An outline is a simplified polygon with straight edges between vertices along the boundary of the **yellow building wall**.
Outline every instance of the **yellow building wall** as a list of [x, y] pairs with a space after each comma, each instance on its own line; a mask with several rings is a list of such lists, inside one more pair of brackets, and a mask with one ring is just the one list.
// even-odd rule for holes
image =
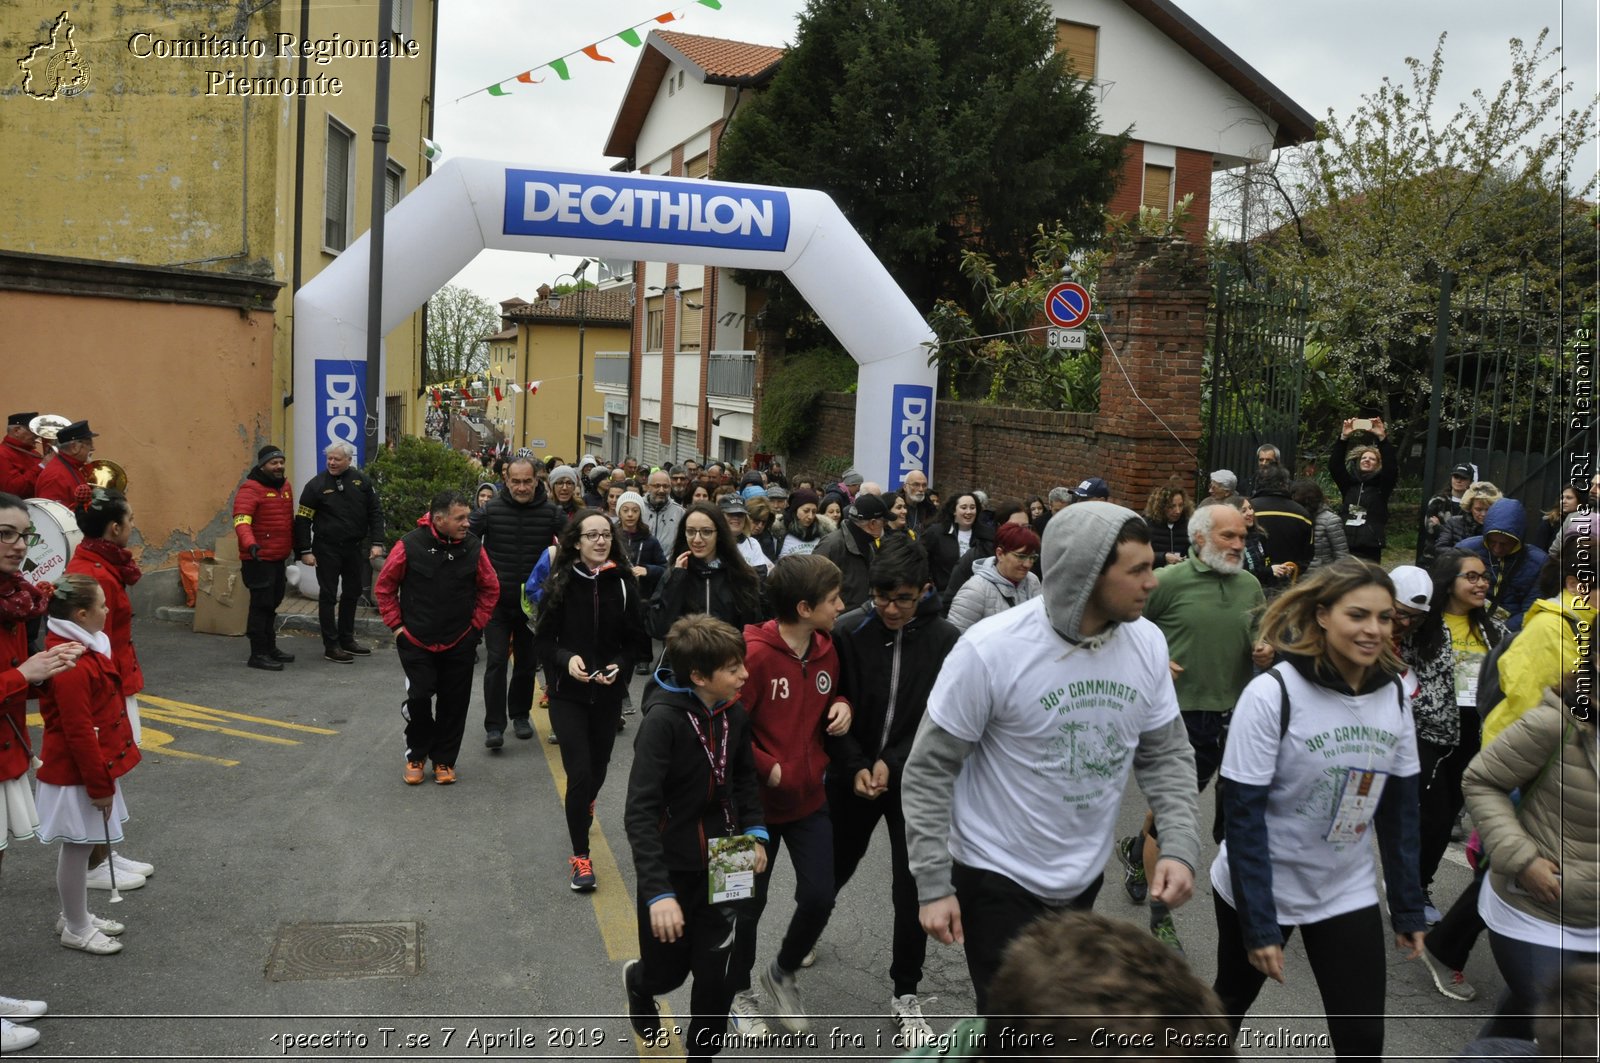
[[[242, 95], [237, 85], [252, 78], [299, 78], [301, 61], [292, 50], [309, 40], [314, 48], [378, 38], [378, 0], [309, 4], [310, 22], [303, 37], [299, 0], [262, 4], [216, 3], [177, 5], [150, 0], [71, 5], [41, 0], [0, 2], [0, 49], [11, 72], [0, 77], [0, 151], [7, 164], [7, 209], [0, 212], [0, 247], [23, 252], [270, 277], [286, 283], [275, 304], [270, 364], [265, 377], [235, 371], [241, 351], [221, 346], [198, 353], [199, 364], [159, 350], [150, 353], [178, 379], [203, 371], [227, 379], [249, 412], [233, 429], [293, 450], [285, 399], [291, 394], [296, 174], [302, 163], [300, 283], [307, 283], [336, 257], [323, 249], [323, 214], [329, 116], [355, 134], [352, 242], [369, 227], [376, 59], [333, 55], [306, 60], [305, 72], [322, 94]], [[429, 126], [435, 0], [412, 0], [409, 33], [416, 57], [391, 59], [388, 158], [404, 168], [404, 194], [429, 172], [421, 141]], [[418, 395], [423, 328], [420, 311], [386, 337], [386, 392], [401, 399], [400, 429], [409, 435], [422, 432], [426, 401]], [[179, 393], [146, 408], [138, 431], [158, 447], [188, 409], [189, 396]], [[138, 315], [158, 336], [187, 326], [186, 307], [172, 317]], [[15, 352], [15, 329], [0, 335], [0, 352]], [[304, 147], [297, 140], [298, 105], [305, 100]], [[55, 328], [72, 327], [74, 313], [54, 318]], [[184, 523], [207, 524], [196, 511]]]
[[582, 401], [580, 410], [578, 371], [578, 329], [576, 325], [524, 324], [518, 329], [518, 380], [542, 380], [538, 394], [515, 396], [514, 428], [508, 435], [514, 449], [523, 446], [533, 447], [541, 458], [553, 453], [572, 462], [590, 448], [580, 441], [580, 430], [603, 437], [604, 396], [594, 389], [596, 351], [627, 349], [629, 328], [621, 326], [588, 326], [584, 334]]

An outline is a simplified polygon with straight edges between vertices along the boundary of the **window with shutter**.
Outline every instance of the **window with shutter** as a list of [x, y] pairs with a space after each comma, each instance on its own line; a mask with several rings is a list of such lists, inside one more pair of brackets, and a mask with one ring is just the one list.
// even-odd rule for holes
[[1147, 165], [1144, 168], [1144, 187], [1141, 205], [1159, 211], [1163, 216], [1170, 215], [1171, 205], [1173, 171], [1171, 167]]
[[691, 178], [706, 178], [709, 172], [708, 159], [708, 153], [702, 152], [685, 163], [685, 176]]
[[697, 352], [701, 349], [702, 289], [681, 292], [678, 317], [679, 337], [677, 347], [679, 351]]
[[641, 441], [641, 461], [648, 466], [654, 466], [660, 464], [662, 460], [662, 450], [660, 440], [659, 423], [642, 419], [640, 423]]
[[679, 427], [674, 429], [673, 436], [673, 462], [682, 462], [699, 456], [697, 438], [697, 432]]
[[404, 169], [395, 162], [391, 161], [386, 164], [385, 183], [385, 211], [390, 210], [404, 194]]
[[645, 351], [660, 351], [664, 349], [664, 302], [661, 296], [647, 298], [646, 315], [646, 332]]
[[325, 178], [324, 249], [337, 253], [345, 249], [351, 240], [353, 227], [354, 188], [352, 163], [355, 140], [354, 134], [330, 118], [328, 123]]
[[1096, 76], [1097, 46], [1098, 27], [1062, 20], [1056, 20], [1056, 53], [1066, 53], [1071, 68], [1080, 79], [1092, 82]]

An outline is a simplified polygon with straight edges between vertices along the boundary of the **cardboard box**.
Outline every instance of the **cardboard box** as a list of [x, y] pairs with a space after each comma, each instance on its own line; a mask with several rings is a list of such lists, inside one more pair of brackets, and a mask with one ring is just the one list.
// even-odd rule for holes
[[[200, 562], [193, 630], [198, 633], [210, 633], [235, 637], [244, 635], [246, 629], [250, 594], [242, 580], [242, 567], [237, 561], [228, 561], [217, 558], [205, 558]], [[224, 540], [218, 540], [219, 552]]]
[[237, 536], [230, 531], [227, 535], [219, 537], [214, 546], [213, 553], [214, 557], [220, 561], [237, 563], [241, 561]]

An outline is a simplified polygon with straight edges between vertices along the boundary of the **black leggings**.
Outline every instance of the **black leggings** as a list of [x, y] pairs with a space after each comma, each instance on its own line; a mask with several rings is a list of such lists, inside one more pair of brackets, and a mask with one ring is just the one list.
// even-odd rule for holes
[[552, 697], [549, 708], [551, 725], [557, 737], [566, 780], [565, 812], [573, 854], [586, 856], [589, 852], [589, 830], [592, 819], [590, 809], [605, 781], [621, 711], [620, 704], [591, 706]]
[[[1383, 924], [1377, 905], [1300, 926], [1313, 976], [1321, 994], [1333, 1049], [1340, 1061], [1369, 1060], [1382, 1063], [1386, 982], [1386, 961]], [[1218, 929], [1216, 981], [1213, 986], [1236, 1034], [1267, 977], [1250, 964], [1236, 911], [1220, 895], [1213, 893]], [[1297, 928], [1280, 926], [1286, 944]], [[1293, 970], [1286, 970], [1286, 979], [1295, 977]]]

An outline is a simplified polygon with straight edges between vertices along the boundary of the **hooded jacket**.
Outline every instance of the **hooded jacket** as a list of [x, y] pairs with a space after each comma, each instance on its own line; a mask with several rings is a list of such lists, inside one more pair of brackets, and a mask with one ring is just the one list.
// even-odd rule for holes
[[[628, 680], [636, 663], [649, 657], [650, 648], [644, 625], [642, 597], [630, 569], [608, 560], [594, 573], [582, 561], [575, 561], [567, 574], [567, 584], [558, 602], [547, 595], [542, 603], [534, 634], [534, 651], [545, 672], [545, 684], [552, 698], [590, 705], [618, 706], [628, 694]], [[607, 684], [577, 681], [567, 672], [572, 657], [581, 657], [590, 673], [617, 665], [619, 681]]]
[[1041, 587], [1039, 577], [1032, 572], [1026, 572], [1022, 581], [1016, 585], [998, 571], [995, 557], [983, 557], [975, 561], [971, 578], [964, 583], [951, 601], [948, 620], [960, 631], [965, 631], [981, 620], [1029, 600], [1038, 595]]
[[[1490, 875], [1496, 897], [1522, 913], [1551, 924], [1593, 928], [1600, 899], [1600, 850], [1600, 771], [1594, 721], [1580, 722], [1566, 712], [1556, 691], [1547, 689], [1540, 701], [1475, 758], [1465, 772], [1461, 788], [1490, 860]], [[1553, 906], [1511, 889], [1514, 877], [1540, 855], [1553, 861], [1562, 869], [1561, 899]], [[1521, 788], [1520, 805], [1512, 805], [1511, 790]]]
[[[1471, 552], [1484, 561], [1491, 582], [1487, 604], [1492, 614], [1505, 623], [1509, 631], [1519, 631], [1524, 623], [1524, 616], [1536, 599], [1539, 572], [1548, 556], [1545, 552], [1523, 541], [1527, 523], [1525, 508], [1518, 499], [1502, 498], [1491, 505], [1485, 517], [1482, 535], [1463, 540], [1456, 547]], [[1493, 557], [1485, 542], [1487, 536], [1499, 532], [1516, 540], [1516, 547], [1503, 558]]]
[[721, 619], [742, 630], [745, 625], [763, 621], [765, 609], [758, 597], [754, 603], [739, 601], [728, 573], [717, 557], [707, 564], [691, 556], [685, 568], [679, 568], [671, 559], [647, 606], [646, 621], [651, 637], [664, 639], [674, 622], [683, 616], [705, 613]]
[[870, 769], [881, 758], [890, 769], [889, 786], [896, 793], [931, 691], [945, 659], [961, 635], [956, 626], [940, 617], [940, 596], [932, 590], [919, 599], [914, 617], [896, 632], [888, 630], [871, 604], [840, 616], [834, 627], [834, 644], [840, 660], [841, 687], [852, 707], [852, 728], [838, 740], [828, 783], [851, 789], [857, 772]]
[[[845, 699], [839, 688], [839, 660], [830, 635], [813, 630], [805, 656], [797, 657], [784, 640], [776, 620], [744, 627], [748, 676], [741, 700], [747, 707], [752, 727], [754, 757], [768, 824], [798, 821], [824, 807], [823, 779], [830, 757], [824, 746], [828, 707]], [[777, 787], [766, 785], [774, 766], [781, 768]]]
[[1573, 626], [1593, 632], [1598, 617], [1592, 602], [1565, 590], [1556, 598], [1536, 600], [1527, 612], [1522, 630], [1498, 659], [1498, 676], [1503, 700], [1489, 711], [1483, 727], [1482, 744], [1486, 747], [1513, 722], [1542, 700], [1547, 689], [1561, 681], [1563, 675], [1579, 658], [1579, 646]]
[[[1130, 767], [1161, 826], [1163, 855], [1194, 868], [1199, 856], [1194, 756], [1176, 703], [1162, 633], [1146, 619], [1110, 624], [1086, 637], [1082, 617], [1125, 522], [1142, 519], [1130, 510], [1104, 502], [1079, 502], [1051, 517], [1041, 548], [1047, 579], [1039, 596], [966, 633], [951, 652], [936, 682], [904, 772], [902, 797], [910, 862], [922, 904], [951, 895], [951, 861], [998, 872], [1049, 903], [1063, 903], [1081, 895], [1100, 875], [1115, 826], [1115, 813]], [[1071, 733], [1051, 722], [1070, 713]], [[1043, 759], [1051, 771], [1032, 770]]]
[[[738, 700], [709, 710], [691, 688], [677, 686], [670, 671], [662, 668], [644, 694], [642, 717], [636, 734], [624, 815], [640, 895], [647, 903], [673, 894], [672, 875], [705, 871], [707, 863], [707, 838], [741, 833], [767, 840], [753, 756], [749, 718]], [[725, 734], [728, 746], [728, 771], [724, 786], [716, 787], [710, 763], [689, 717], [694, 716], [713, 748], [719, 749]]]

